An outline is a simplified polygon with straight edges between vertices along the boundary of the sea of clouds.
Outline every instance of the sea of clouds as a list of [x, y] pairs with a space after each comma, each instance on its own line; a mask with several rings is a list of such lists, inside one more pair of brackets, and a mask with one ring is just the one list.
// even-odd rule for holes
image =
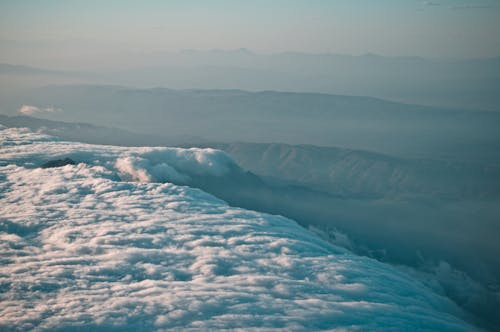
[[[210, 149], [132, 148], [91, 145], [61, 141], [52, 137], [14, 128], [0, 128], [0, 330], [90, 330], [94, 331], [205, 330], [241, 329], [248, 330], [385, 330], [471, 331], [473, 327], [464, 322], [465, 314], [447, 298], [438, 294], [410, 275], [369, 258], [359, 256], [325, 241], [286, 218], [232, 207], [203, 191], [179, 184], [188, 184], [192, 176], [221, 176], [238, 167], [226, 153]], [[39, 168], [45, 161], [72, 158], [77, 164], [54, 168]]]

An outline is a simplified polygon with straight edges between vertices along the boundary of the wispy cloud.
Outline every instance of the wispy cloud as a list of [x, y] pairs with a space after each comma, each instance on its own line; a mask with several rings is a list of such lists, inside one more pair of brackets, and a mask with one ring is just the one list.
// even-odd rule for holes
[[480, 9], [486, 9], [493, 8], [493, 6], [491, 5], [453, 5], [455, 6], [450, 6], [451, 9], [456, 10], [463, 10]]
[[480, 4], [472, 2], [468, 3], [470, 4], [465, 3], [459, 4], [453, 4], [453, 1], [419, 1], [419, 2], [422, 6], [431, 7], [439, 7], [448, 8], [454, 10], [465, 10], [480, 9], [484, 9], [493, 8], [494, 6], [490, 4]]
[[429, 1], [424, 1], [421, 3], [425, 6], [440, 6], [441, 4], [437, 2]]

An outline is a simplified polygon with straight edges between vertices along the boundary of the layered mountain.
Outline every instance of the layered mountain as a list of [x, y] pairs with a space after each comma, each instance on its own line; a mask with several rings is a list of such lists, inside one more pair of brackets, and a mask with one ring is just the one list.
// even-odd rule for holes
[[[500, 58], [454, 59], [433, 59], [418, 57], [390, 57], [373, 54], [356, 56], [335, 54], [312, 54], [292, 52], [269, 54], [260, 54], [244, 49], [234, 50], [186, 50], [178, 52], [167, 52], [116, 54], [112, 62], [104, 66], [102, 58], [87, 59], [92, 65], [75, 72], [67, 72], [4, 64], [0, 64], [0, 86], [4, 82], [42, 85], [66, 82], [85, 82], [91, 84], [123, 84], [142, 87], [162, 86], [178, 89], [192, 88], [209, 89], [279, 90], [283, 91], [331, 93], [353, 95], [365, 95], [417, 104], [440, 105], [446, 107], [491, 110], [499, 111]], [[65, 63], [49, 64], [54, 68], [78, 68], [82, 65], [69, 62]], [[37, 65], [45, 66], [43, 58], [37, 58]], [[17, 58], [10, 61], [23, 61]]]
[[[21, 94], [5, 96], [2, 102], [2, 113], [12, 115], [31, 106], [35, 116], [58, 121], [85, 122], [97, 125], [116, 127], [144, 134], [169, 137], [175, 136], [192, 135], [219, 142], [243, 142], [305, 144], [367, 150], [415, 158], [428, 158], [478, 160], [498, 163], [500, 159], [498, 146], [500, 121], [500, 113], [447, 109], [398, 103], [368, 97], [307, 93], [294, 93], [270, 91], [252, 92], [237, 90], [173, 90], [161, 88], [142, 89], [113, 86], [85, 85], [64, 85], [32, 89]], [[57, 112], [44, 111], [54, 109], [61, 110]]]

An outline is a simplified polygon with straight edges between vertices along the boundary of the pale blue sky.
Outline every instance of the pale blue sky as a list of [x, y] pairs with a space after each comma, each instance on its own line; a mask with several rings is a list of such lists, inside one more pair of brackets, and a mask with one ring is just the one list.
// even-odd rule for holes
[[317, 53], [327, 52], [349, 54], [377, 53], [384, 55], [414, 55], [430, 57], [487, 57], [500, 55], [500, 2], [488, 0], [437, 0], [431, 1], [397, 0], [319, 0], [239, 1], [235, 0], [203, 1], [161, 1], [157, 0], [127, 1], [68, 0], [64, 1], [38, 0], [13, 1], [1, 0], [0, 5], [0, 62], [28, 62], [47, 61], [63, 56], [90, 56], [131, 52], [175, 51], [185, 49], [227, 49], [246, 48], [263, 53], [290, 51]]

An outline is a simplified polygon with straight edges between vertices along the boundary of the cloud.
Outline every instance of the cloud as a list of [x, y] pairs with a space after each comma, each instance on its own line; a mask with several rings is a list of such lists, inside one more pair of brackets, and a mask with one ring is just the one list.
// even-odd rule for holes
[[[33, 165], [39, 166], [49, 160], [69, 158], [77, 162], [82, 162], [96, 166], [103, 166], [114, 171], [115, 175], [126, 181], [151, 182], [170, 182], [178, 184], [189, 184], [189, 180], [194, 177], [221, 177], [233, 171], [244, 172], [226, 152], [209, 148], [191, 148], [187, 149], [164, 147], [132, 147], [128, 148], [112, 146], [103, 146], [79, 143], [55, 142], [57, 139], [48, 135], [35, 134], [25, 129], [9, 128], [2, 131], [6, 136], [7, 132], [11, 141], [17, 140], [21, 144], [25, 144], [28, 140], [31, 144], [31, 149], [18, 161], [22, 164], [27, 161]], [[2, 151], [4, 158], [12, 158], [7, 148]], [[54, 141], [49, 145], [44, 143], [48, 141]]]
[[35, 106], [26, 105], [22, 105], [18, 110], [19, 113], [27, 115], [30, 115], [41, 112], [40, 108], [39, 108]]
[[124, 158], [119, 158], [115, 164], [120, 173], [122, 178], [130, 181], [147, 182], [160, 182], [185, 183], [190, 179], [189, 176], [179, 173], [176, 169], [165, 162], [163, 162], [156, 164], [151, 164], [150, 160], [138, 157], [126, 157]]
[[62, 109], [53, 107], [41, 108], [35, 106], [29, 105], [22, 105], [18, 110], [19, 113], [26, 115], [33, 115], [39, 113], [55, 113], [62, 112]]
[[[181, 173], [192, 174], [195, 164], [204, 169], [201, 173], [218, 174], [227, 159], [216, 150], [152, 148], [147, 149], [91, 145], [59, 141], [23, 129], [0, 129], [1, 154], [0, 159], [0, 282], [2, 298], [0, 305], [0, 330], [159, 330], [221, 330], [225, 329], [306, 331], [311, 330], [441, 330], [468, 331], [474, 329], [461, 319], [462, 313], [449, 299], [437, 294], [412, 277], [385, 264], [355, 254], [326, 242], [287, 218], [235, 208], [199, 190], [169, 183], [129, 182], [117, 176], [118, 172], [130, 167], [129, 174], [146, 181], [152, 176], [177, 176]], [[35, 167], [37, 163], [60, 155], [77, 156], [82, 163], [47, 169]]]

